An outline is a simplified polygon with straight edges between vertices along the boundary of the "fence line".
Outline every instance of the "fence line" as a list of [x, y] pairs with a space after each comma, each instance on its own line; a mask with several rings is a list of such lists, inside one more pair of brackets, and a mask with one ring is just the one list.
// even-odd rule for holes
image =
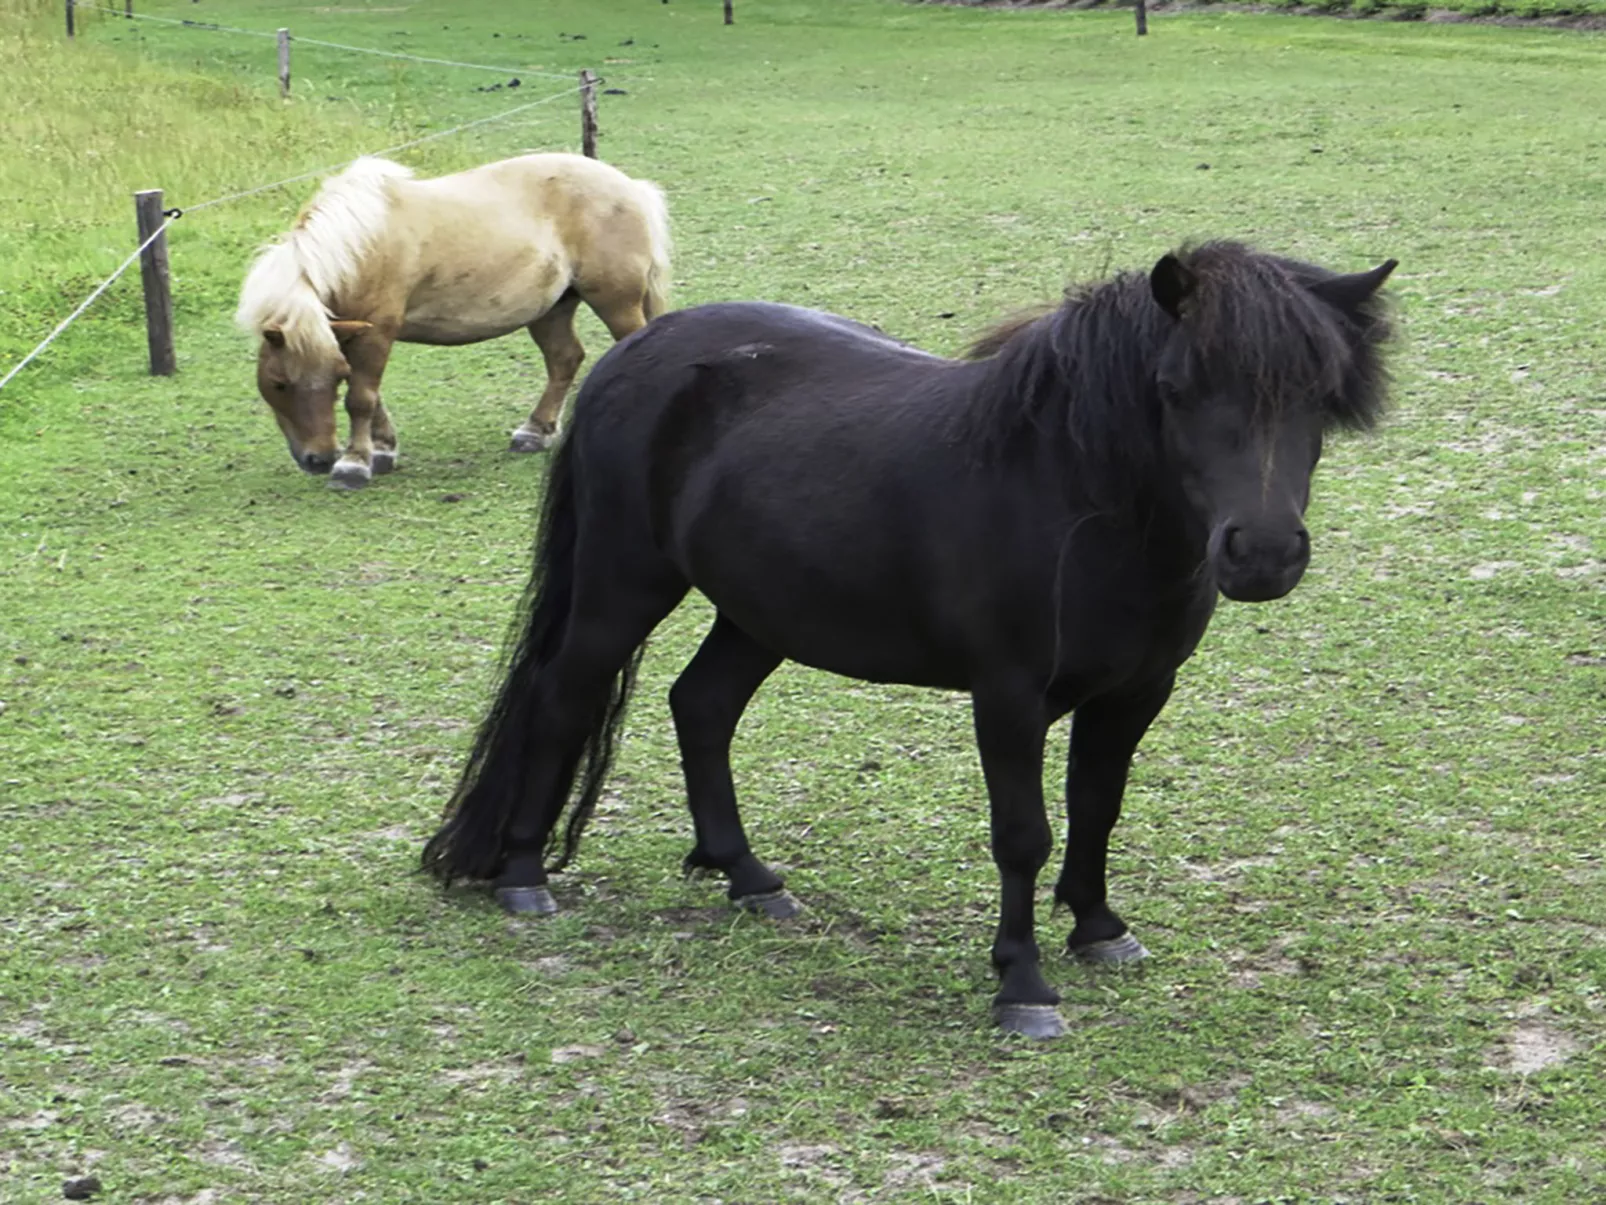
[[570, 73], [550, 72], [534, 69], [499, 67], [419, 56], [401, 52], [393, 52], [370, 48], [357, 47], [291, 34], [292, 42], [341, 50], [429, 64], [493, 72], [504, 75], [525, 75], [552, 78], [570, 78]]
[[[357, 156], [343, 162], [264, 185], [205, 201], [179, 209], [169, 209], [162, 224], [145, 239], [134, 252], [38, 345], [0, 379], [0, 390], [41, 354], [79, 317], [181, 216], [269, 191], [334, 171], [366, 156]], [[386, 155], [456, 134], [468, 129], [506, 119], [581, 91], [589, 85], [582, 84], [490, 116], [477, 119], [369, 154]]]
[[80, 11], [90, 11], [107, 13], [119, 18], [149, 21], [176, 26], [253, 36], [273, 38], [276, 34], [266, 31], [244, 29], [195, 20], [166, 18], [137, 13], [86, 3], [81, 0], [74, 0], [74, 8]]
[[144, 253], [147, 248], [156, 241], [177, 218], [178, 213], [167, 217], [159, 227], [102, 283], [32, 351], [0, 379], [0, 390], [47, 348]]
[[410, 141], [271, 183], [185, 207], [185, 212], [194, 212], [268, 191], [329, 173], [355, 162], [356, 158], [388, 155], [462, 132], [467, 129], [507, 119], [518, 114], [577, 93], [586, 85], [580, 85], [513, 108], [497, 114], [467, 122], [447, 130], [435, 132]]
[[[337, 43], [290, 34], [290, 41], [303, 44], [428, 64], [491, 72], [511, 76], [524, 75], [568, 79], [570, 74], [524, 68], [494, 66], [441, 59]], [[122, 18], [150, 21], [174, 26], [268, 38], [278, 38], [278, 32], [244, 29], [185, 19], [164, 18], [82, 3], [75, 0], [75, 7], [80, 10], [106, 13]]]

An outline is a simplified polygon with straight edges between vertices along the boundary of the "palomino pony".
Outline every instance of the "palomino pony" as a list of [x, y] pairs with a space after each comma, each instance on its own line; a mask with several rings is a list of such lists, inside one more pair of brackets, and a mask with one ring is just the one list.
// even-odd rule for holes
[[[362, 158], [324, 184], [291, 231], [257, 258], [244, 283], [237, 320], [260, 338], [257, 379], [260, 392], [273, 411], [296, 463], [309, 473], [331, 472], [331, 485], [354, 489], [394, 467], [398, 440], [378, 391], [387, 360], [396, 341], [444, 345], [472, 344], [526, 327], [543, 353], [549, 380], [539, 402], [511, 440], [514, 451], [540, 451], [555, 439], [563, 400], [585, 355], [572, 326], [581, 301], [597, 313], [617, 341], [666, 308], [670, 247], [666, 206], [658, 188], [594, 160], [573, 154], [531, 154], [434, 179], [416, 180], [407, 168], [379, 158]], [[334, 409], [339, 382], [344, 381], [351, 434], [343, 455], [338, 447]]]
[[[733, 790], [728, 748], [745, 705], [785, 658], [854, 678], [969, 691], [1003, 896], [992, 959], [1001, 981], [994, 1012], [1004, 1029], [1041, 1037], [1064, 1030], [1034, 939], [1034, 883], [1052, 848], [1041, 783], [1046, 730], [1074, 711], [1067, 781], [1068, 841], [1054, 896], [1075, 914], [1068, 950], [1090, 961], [1123, 962], [1146, 954], [1106, 901], [1105, 860], [1134, 750], [1205, 631], [1218, 598], [1264, 602], [1293, 590], [1311, 555], [1302, 516], [1326, 432], [1372, 426], [1384, 405], [1387, 320], [1379, 289], [1396, 263], [1348, 276], [1227, 243], [1207, 243], [1070, 295], [1056, 311], [1000, 327], [966, 363], [933, 357], [840, 317], [775, 304], [714, 304], [668, 315], [609, 351], [583, 385], [571, 429], [551, 468], [520, 639], [441, 827], [424, 849], [423, 864], [442, 879], [490, 879], [509, 911], [553, 911], [546, 875], [570, 861], [600, 792], [644, 640], [693, 587], [719, 611], [708, 637], [669, 692], [696, 839], [684, 866], [725, 873], [734, 903], [784, 917], [798, 906], [749, 847]], [[583, 782], [561, 837], [558, 827], [577, 773]]]

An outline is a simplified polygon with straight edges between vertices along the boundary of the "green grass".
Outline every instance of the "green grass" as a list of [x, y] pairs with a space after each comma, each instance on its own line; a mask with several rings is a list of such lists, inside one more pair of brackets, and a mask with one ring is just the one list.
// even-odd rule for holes
[[[1182, 0], [1174, 6], [1169, 0], [1159, 0], [1149, 8], [1163, 12], [1209, 10], [1219, 4], [1222, 10], [1288, 10], [1302, 14], [1380, 18], [1395, 21], [1454, 22], [1464, 20], [1510, 20], [1582, 25], [1595, 29], [1606, 12], [1606, 0]], [[1076, 8], [1133, 8], [1133, 0], [1086, 0]], [[1000, 0], [922, 0], [922, 2], [992, 5]], [[1025, 0], [1062, 8], [1066, 0]], [[1019, 0], [1002, 0], [1010, 4]]]
[[[753, 837], [812, 911], [785, 929], [729, 915], [717, 887], [675, 874], [690, 839], [663, 694], [708, 620], [690, 604], [654, 638], [615, 784], [551, 923], [511, 924], [473, 891], [444, 896], [413, 871], [484, 704], [522, 578], [544, 463], [502, 451], [539, 380], [533, 350], [516, 339], [464, 350], [402, 348], [386, 380], [405, 466], [361, 495], [339, 496], [295, 472], [252, 387], [250, 347], [228, 325], [249, 249], [288, 223], [307, 186], [193, 214], [172, 230], [181, 374], [149, 379], [131, 279], [0, 396], [0, 1202], [55, 1200], [66, 1175], [94, 1172], [110, 1201], [934, 1200], [987, 1202], [1596, 1201], [1606, 1180], [1606, 979], [1603, 534], [1606, 268], [1599, 255], [1602, 42], [1588, 34], [1209, 14], [1167, 17], [1139, 42], [1126, 15], [1005, 12], [850, 0], [741, 3], [731, 30], [707, 1], [548, 4], [258, 5], [142, 3], [141, 10], [522, 68], [600, 67], [627, 95], [602, 98], [605, 156], [666, 186], [676, 221], [678, 302], [775, 297], [839, 310], [941, 351], [1014, 306], [1200, 236], [1238, 236], [1350, 270], [1396, 255], [1403, 330], [1395, 416], [1377, 438], [1340, 441], [1318, 473], [1312, 573], [1285, 603], [1225, 607], [1140, 754], [1113, 862], [1115, 899], [1157, 957], [1136, 974], [1096, 976], [1051, 959], [1073, 1034], [1052, 1047], [999, 1039], [986, 1025], [995, 882], [965, 700], [784, 669], [765, 687], [741, 730], [735, 764]], [[531, 94], [481, 93], [485, 75], [298, 49], [295, 100], [276, 100], [271, 42], [102, 20], [64, 47], [52, 6], [4, 7], [0, 63], [15, 110], [0, 128], [0, 366], [9, 366], [128, 251], [130, 191], [158, 184], [185, 206], [488, 113]], [[484, 129], [406, 157], [430, 172], [578, 137], [567, 101], [550, 123]]]

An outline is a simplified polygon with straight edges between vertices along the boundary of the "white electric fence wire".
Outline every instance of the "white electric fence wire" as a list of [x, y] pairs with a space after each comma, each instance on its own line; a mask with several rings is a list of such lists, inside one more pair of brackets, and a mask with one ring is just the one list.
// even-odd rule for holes
[[[191, 213], [327, 174], [355, 162], [354, 158], [342, 162], [254, 188], [188, 206], [169, 217], [105, 280], [34, 349], [0, 379], [0, 390], [41, 354], [96, 300], [126, 271], [145, 249], [151, 245], [182, 213]], [[376, 156], [384, 156], [456, 134], [475, 127], [503, 120], [578, 92], [585, 86], [580, 85], [504, 111], [371, 153]]]
[[100, 296], [117, 280], [150, 245], [156, 241], [177, 218], [169, 216], [139, 247], [66, 318], [32, 351], [0, 380], [0, 390], [49, 346]]
[[[366, 47], [354, 46], [300, 36], [292, 33], [289, 40], [293, 43], [300, 43], [351, 52], [437, 65], [492, 72], [512, 76], [526, 75], [553, 78], [570, 78], [567, 74], [525, 68], [493, 66], [427, 57]], [[74, 3], [75, 11], [91, 11], [104, 13], [120, 18], [130, 18], [201, 30], [277, 39], [277, 32], [236, 28], [201, 21], [166, 18], [124, 11], [102, 6]]]

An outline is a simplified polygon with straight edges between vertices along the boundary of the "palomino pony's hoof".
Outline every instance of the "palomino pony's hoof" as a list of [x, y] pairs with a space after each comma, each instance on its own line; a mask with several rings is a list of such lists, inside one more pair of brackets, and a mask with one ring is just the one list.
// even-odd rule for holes
[[800, 915], [803, 910], [798, 900], [783, 888], [776, 891], [739, 897], [732, 901], [734, 907], [747, 912], [767, 917], [773, 920], [788, 920]]
[[1118, 937], [1067, 948], [1069, 954], [1085, 963], [1095, 965], [1121, 965], [1137, 963], [1151, 956], [1129, 931]]
[[396, 468], [397, 453], [393, 450], [375, 450], [371, 457], [371, 470], [373, 475], [380, 475], [392, 472]]
[[505, 912], [515, 915], [552, 915], [560, 910], [547, 885], [498, 887], [494, 891], [495, 898]]
[[545, 451], [557, 441], [558, 433], [555, 429], [543, 432], [521, 427], [513, 432], [510, 443], [510, 450], [519, 453], [535, 453]]
[[372, 474], [368, 466], [357, 462], [341, 461], [335, 465], [330, 474], [329, 483], [330, 488], [346, 490], [355, 490], [363, 488], [369, 484]]
[[1034, 1039], [1051, 1039], [1063, 1036], [1068, 1029], [1056, 1006], [1044, 1004], [1007, 1003], [994, 1006], [994, 1020], [1003, 1031]]

